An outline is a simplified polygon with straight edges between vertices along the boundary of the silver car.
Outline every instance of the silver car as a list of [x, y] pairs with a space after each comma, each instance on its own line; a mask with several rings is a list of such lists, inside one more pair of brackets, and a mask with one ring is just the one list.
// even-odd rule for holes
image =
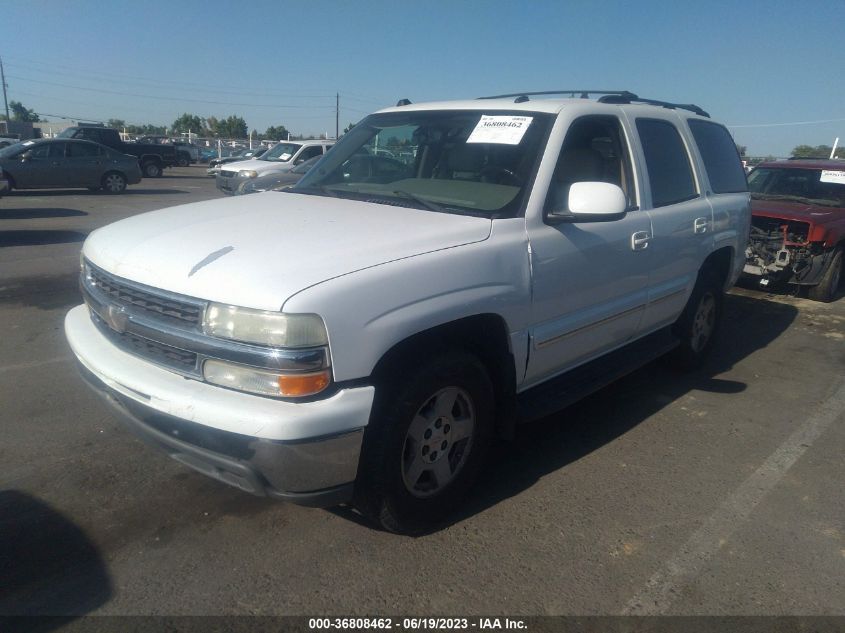
[[27, 140], [0, 150], [0, 168], [5, 174], [9, 189], [76, 188], [101, 189], [109, 193], [123, 193], [128, 184], [135, 184], [142, 180], [137, 158], [90, 141], [66, 139]]

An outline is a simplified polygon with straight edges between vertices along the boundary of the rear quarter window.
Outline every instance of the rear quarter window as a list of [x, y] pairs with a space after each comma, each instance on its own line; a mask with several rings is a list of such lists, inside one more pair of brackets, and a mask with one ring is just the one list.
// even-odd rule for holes
[[689, 119], [688, 124], [703, 161], [712, 188], [715, 193], [729, 193], [744, 192], [748, 190], [745, 172], [743, 168], [734, 142], [727, 129], [718, 124], [695, 119]]

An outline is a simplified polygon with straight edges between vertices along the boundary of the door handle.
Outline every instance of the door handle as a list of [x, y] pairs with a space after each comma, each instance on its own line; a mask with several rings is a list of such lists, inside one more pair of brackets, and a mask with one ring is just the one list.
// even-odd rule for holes
[[644, 250], [647, 248], [651, 238], [651, 236], [648, 231], [639, 231], [632, 234], [631, 239], [631, 248], [635, 251]]
[[701, 217], [703, 218], [696, 218], [694, 221], [694, 234], [703, 234], [707, 232], [710, 222], [708, 218]]

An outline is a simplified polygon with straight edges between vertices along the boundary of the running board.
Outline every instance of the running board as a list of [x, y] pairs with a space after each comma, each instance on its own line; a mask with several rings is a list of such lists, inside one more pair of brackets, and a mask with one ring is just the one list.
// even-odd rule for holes
[[518, 423], [531, 422], [550, 415], [567, 407], [645, 365], [675, 348], [680, 342], [671, 332], [671, 328], [667, 327], [601, 357], [517, 395]]

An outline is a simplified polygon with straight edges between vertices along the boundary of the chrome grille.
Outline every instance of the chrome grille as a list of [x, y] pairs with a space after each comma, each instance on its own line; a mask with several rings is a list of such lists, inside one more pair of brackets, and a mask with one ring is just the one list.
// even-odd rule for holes
[[163, 317], [194, 326], [198, 328], [202, 317], [202, 305], [172, 298], [150, 291], [145, 290], [134, 284], [130, 285], [115, 277], [89, 264], [87, 264], [87, 275], [91, 284], [117, 304], [129, 307], [133, 310], [153, 316]]
[[143, 358], [160, 365], [185, 373], [197, 373], [197, 354], [189, 351], [170, 346], [160, 342], [147, 339], [128, 332], [119, 333], [109, 327], [100, 317], [92, 313], [93, 320], [100, 330], [104, 334], [119, 348], [129, 353]]
[[234, 171], [224, 170], [220, 170], [220, 176], [228, 178], [234, 177], [238, 174]]

